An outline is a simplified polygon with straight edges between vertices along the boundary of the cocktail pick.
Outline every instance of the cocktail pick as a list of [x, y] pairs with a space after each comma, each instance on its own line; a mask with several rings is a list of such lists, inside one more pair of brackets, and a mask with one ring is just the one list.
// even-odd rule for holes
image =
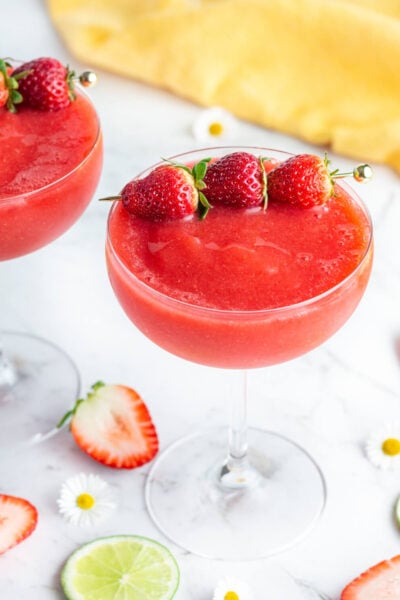
[[364, 163], [366, 164], [361, 164], [353, 168], [353, 170], [349, 172], [340, 173], [335, 171], [330, 174], [333, 179], [339, 179], [348, 177], [352, 177], [358, 182], [364, 183], [370, 181], [373, 176], [373, 171], [371, 165]]
[[95, 85], [97, 82], [97, 76], [95, 72], [90, 70], [88, 70], [83, 72], [77, 77], [76, 78], [82, 86], [86, 88]]

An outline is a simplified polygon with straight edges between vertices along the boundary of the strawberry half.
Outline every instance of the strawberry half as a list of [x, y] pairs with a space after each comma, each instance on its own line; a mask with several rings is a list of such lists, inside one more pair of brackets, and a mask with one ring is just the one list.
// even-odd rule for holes
[[153, 459], [158, 450], [158, 440], [157, 433], [148, 410], [140, 396], [131, 388], [120, 385], [109, 385], [99, 382], [92, 386], [92, 390], [85, 399], [79, 399], [72, 410], [65, 415], [58, 425], [60, 428], [69, 418], [71, 432], [78, 446], [93, 459], [109, 467], [130, 469], [141, 466]]
[[22, 72], [24, 75], [19, 82], [19, 91], [22, 95], [24, 104], [26, 104], [33, 108], [45, 111], [55, 111], [67, 107], [75, 98], [73, 81], [75, 73], [71, 71], [55, 58], [42, 57], [23, 64], [14, 71], [13, 76], [19, 76]]
[[389, 560], [382, 561], [365, 572], [351, 582], [343, 591], [341, 596], [341, 600], [396, 600], [400, 599], [400, 554]]
[[203, 219], [211, 206], [201, 190], [205, 187], [203, 180], [210, 159], [206, 158], [200, 161], [191, 168], [185, 165], [171, 163], [159, 166], [152, 170], [147, 176], [130, 181], [122, 190], [120, 196], [107, 197], [100, 200], [121, 200], [126, 210], [134, 215], [154, 221], [159, 221], [179, 219], [191, 215], [199, 208]]
[[21, 542], [31, 534], [36, 527], [38, 520], [38, 514], [36, 508], [26, 500], [21, 498], [3, 494], [0, 494], [0, 555]]
[[269, 201], [284, 203], [304, 208], [309, 208], [321, 205], [327, 202], [334, 192], [333, 176], [336, 172], [330, 173], [328, 168], [329, 162], [326, 156], [324, 159], [318, 156], [310, 154], [300, 154], [290, 158], [283, 162], [268, 174], [267, 189]]
[[223, 205], [240, 208], [246, 208], [258, 206], [266, 203], [266, 176], [265, 172], [264, 159], [255, 156], [247, 152], [235, 152], [225, 156], [214, 162], [210, 165], [204, 177], [205, 191], [208, 201], [213, 205]]

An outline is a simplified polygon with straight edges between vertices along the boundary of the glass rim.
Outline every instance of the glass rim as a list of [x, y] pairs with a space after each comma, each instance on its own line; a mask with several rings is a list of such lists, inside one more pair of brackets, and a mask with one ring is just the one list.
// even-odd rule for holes
[[[165, 304], [169, 304], [189, 311], [229, 318], [240, 317], [259, 317], [300, 310], [318, 302], [334, 294], [337, 290], [346, 285], [362, 268], [370, 254], [373, 244], [373, 225], [370, 213], [364, 202], [354, 189], [343, 180], [336, 184], [349, 194], [363, 212], [369, 224], [369, 237], [365, 251], [356, 267], [343, 279], [334, 285], [321, 293], [296, 303], [277, 307], [249, 310], [225, 309], [203, 306], [180, 300], [153, 288], [130, 271], [120, 258], [112, 243], [110, 233], [110, 226], [112, 215], [118, 206], [120, 201], [115, 199], [110, 209], [107, 220], [107, 236], [106, 243], [110, 248], [113, 257], [127, 274], [129, 279], [152, 296], [159, 299]], [[295, 154], [276, 149], [257, 146], [216, 146], [200, 148], [171, 156], [166, 160], [172, 160], [199, 153], [226, 150], [230, 151], [261, 150], [288, 157]], [[165, 160], [156, 163], [137, 174], [133, 179], [138, 179], [161, 164], [165, 164]]]
[[37, 194], [39, 194], [58, 185], [69, 178], [78, 170], [90, 159], [99, 143], [101, 138], [101, 124], [99, 116], [93, 102], [87, 93], [79, 86], [79, 90], [75, 90], [87, 100], [93, 109], [94, 114], [96, 118], [97, 126], [96, 136], [91, 147], [85, 157], [81, 161], [65, 174], [55, 180], [35, 189], [8, 195], [0, 198], [0, 204], [4, 204], [20, 198], [28, 198]]

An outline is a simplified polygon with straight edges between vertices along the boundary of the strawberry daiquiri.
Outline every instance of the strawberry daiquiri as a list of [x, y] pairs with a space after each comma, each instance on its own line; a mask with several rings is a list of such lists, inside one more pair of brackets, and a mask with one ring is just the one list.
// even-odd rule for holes
[[[81, 215], [92, 197], [99, 179], [102, 163], [102, 141], [99, 122], [95, 109], [87, 97], [80, 92], [74, 92], [74, 100], [67, 103], [65, 97], [60, 98], [60, 84], [55, 87], [56, 102], [49, 97], [47, 81], [47, 95], [37, 91], [37, 78], [29, 86], [31, 75], [19, 79], [19, 89], [24, 92], [24, 101], [17, 104], [14, 110], [7, 110], [6, 104], [0, 111], [0, 260], [6, 260], [27, 254], [51, 242], [67, 230]], [[21, 68], [23, 73], [32, 71], [32, 62]], [[37, 96], [28, 101], [28, 95], [32, 87]], [[38, 106], [39, 99], [46, 104]]]
[[107, 255], [110, 278], [119, 301], [130, 318], [148, 337], [167, 350], [189, 360], [213, 366], [233, 368], [258, 367], [286, 361], [315, 348], [329, 337], [346, 321], [360, 300], [368, 280], [372, 255], [370, 221], [364, 209], [349, 191], [337, 185], [327, 205], [306, 209], [270, 200], [266, 210], [261, 207], [232, 209], [215, 204], [203, 221], [197, 217], [160, 222], [131, 215], [121, 203], [115, 203], [110, 216]]
[[[235, 370], [269, 366], [296, 358], [322, 344], [346, 322], [360, 301], [367, 284], [372, 264], [372, 226], [367, 210], [351, 188], [337, 181], [347, 174], [329, 170], [329, 160], [307, 154], [292, 157], [282, 152], [259, 148], [214, 148], [183, 155], [147, 171], [124, 186], [110, 212], [106, 250], [109, 277], [117, 298], [130, 319], [147, 337], [169, 352], [195, 363], [227, 369], [225, 376], [235, 380]], [[230, 427], [201, 430], [175, 442], [156, 459], [146, 483], [146, 501], [151, 517], [167, 537], [186, 549], [204, 557], [238, 560], [266, 557], [292, 546], [309, 532], [322, 512], [327, 492], [322, 473], [307, 451], [280, 434], [246, 426], [246, 371], [242, 383], [230, 387], [229, 400], [232, 405]], [[361, 164], [350, 173], [358, 181], [370, 177], [370, 166]]]
[[[89, 87], [96, 79], [94, 72], [86, 71], [78, 77], [56, 59], [43, 57], [15, 66], [0, 58], [0, 262], [25, 255], [47, 245], [71, 227], [84, 211], [92, 197], [99, 179], [102, 165], [102, 138], [98, 116], [91, 102], [83, 92], [75, 89], [75, 80], [79, 80], [82, 87]], [[70, 357], [51, 343], [36, 336], [10, 331], [0, 332], [0, 454], [36, 443], [54, 434], [58, 430], [55, 426], [67, 406], [76, 401], [80, 383], [78, 372]]]

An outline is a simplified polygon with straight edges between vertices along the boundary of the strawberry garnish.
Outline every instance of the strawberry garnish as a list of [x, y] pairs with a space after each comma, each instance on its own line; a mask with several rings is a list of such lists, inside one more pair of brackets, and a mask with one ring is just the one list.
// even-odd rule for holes
[[199, 208], [204, 217], [210, 206], [202, 191], [205, 186], [203, 179], [206, 172], [209, 159], [204, 159], [190, 168], [186, 166], [172, 163], [158, 166], [145, 177], [133, 180], [126, 184], [119, 196], [105, 198], [101, 200], [109, 200], [116, 199], [121, 200], [127, 211], [137, 216], [155, 221], [171, 220], [178, 219], [191, 215]]
[[22, 103], [22, 96], [18, 90], [19, 86], [19, 80], [24, 76], [24, 72], [17, 74], [13, 73], [13, 70], [10, 64], [2, 59], [0, 59], [0, 108], [5, 107], [12, 112], [15, 112], [15, 104]]
[[109, 467], [130, 469], [141, 466], [153, 459], [158, 450], [158, 437], [149, 412], [141, 397], [131, 388], [121, 385], [109, 385], [99, 382], [92, 386], [92, 391], [83, 399], [79, 399], [72, 410], [65, 415], [58, 425], [59, 428], [70, 419], [70, 430], [78, 446], [93, 459]]
[[0, 555], [21, 542], [33, 532], [37, 524], [38, 518], [38, 514], [36, 508], [26, 500], [21, 498], [3, 494], [0, 494]]
[[268, 197], [269, 201], [284, 203], [305, 208], [321, 205], [327, 202], [334, 192], [334, 183], [328, 168], [329, 161], [318, 156], [310, 154], [299, 154], [288, 159], [275, 168], [268, 176]]
[[66, 107], [75, 99], [74, 88], [74, 79], [75, 73], [64, 66], [61, 62], [54, 58], [42, 57], [23, 64], [14, 71], [13, 75], [17, 76], [22, 73], [26, 74], [19, 80], [19, 91], [22, 95], [24, 104], [28, 105], [33, 108], [46, 111], [56, 111]]
[[246, 208], [258, 206], [265, 203], [266, 199], [266, 177], [264, 163], [264, 159], [255, 156], [246, 152], [236, 152], [227, 155], [212, 163], [209, 167], [204, 177], [204, 182], [206, 185], [205, 192], [209, 201], [212, 205], [224, 205], [241, 208]]
[[351, 582], [343, 591], [340, 600], [398, 600], [400, 596], [400, 589], [399, 585], [400, 577], [400, 554], [388, 560], [383, 561], [369, 569]]
[[334, 184], [336, 179], [353, 176], [356, 181], [366, 181], [372, 177], [372, 171], [369, 165], [360, 165], [354, 168], [351, 173], [339, 173], [338, 170], [330, 171], [329, 166], [330, 162], [326, 156], [322, 158], [311, 154], [300, 154], [292, 157], [283, 162], [270, 172], [267, 179], [267, 191], [269, 201], [284, 203], [303, 208], [311, 208], [325, 204], [334, 193]]

